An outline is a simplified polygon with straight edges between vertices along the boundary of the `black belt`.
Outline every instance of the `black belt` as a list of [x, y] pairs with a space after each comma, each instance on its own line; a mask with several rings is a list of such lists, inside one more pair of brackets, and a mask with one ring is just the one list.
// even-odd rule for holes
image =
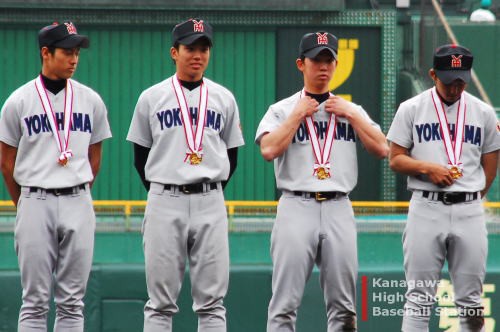
[[46, 189], [38, 187], [30, 187], [29, 189], [30, 193], [38, 192], [39, 191], [43, 191], [49, 194], [52, 194], [56, 196], [77, 194], [80, 190], [85, 190], [85, 184], [81, 184], [73, 187], [55, 188], [50, 189]]
[[440, 201], [446, 205], [461, 203], [478, 199], [478, 192], [437, 192], [423, 191], [422, 197], [427, 198], [434, 200]]
[[172, 189], [177, 187], [179, 191], [185, 194], [192, 194], [203, 193], [205, 189], [203, 188], [208, 185], [208, 190], [213, 190], [217, 189], [217, 183], [194, 183], [192, 184], [180, 185], [166, 184], [164, 185], [164, 189], [168, 191]]
[[296, 196], [301, 196], [305, 198], [313, 198], [317, 201], [322, 201], [332, 199], [334, 199], [346, 196], [347, 194], [343, 192], [334, 191], [326, 192], [311, 192], [295, 191], [292, 193]]

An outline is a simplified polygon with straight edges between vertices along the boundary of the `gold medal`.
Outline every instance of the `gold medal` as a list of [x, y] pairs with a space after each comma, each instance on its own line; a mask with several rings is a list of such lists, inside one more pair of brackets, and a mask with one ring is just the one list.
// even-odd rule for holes
[[68, 158], [66, 157], [63, 159], [58, 159], [58, 162], [61, 166], [66, 167], [68, 162]]
[[453, 179], [458, 179], [463, 176], [463, 174], [459, 169], [457, 166], [453, 166], [450, 168], [450, 172]]
[[193, 120], [192, 115], [189, 110], [188, 104], [183, 92], [180, 82], [176, 75], [172, 80], [173, 89], [177, 99], [182, 119], [187, 146], [186, 156], [184, 160], [186, 163], [189, 158], [189, 163], [192, 165], [199, 165], [202, 161], [202, 144], [204, 133], [204, 126], [206, 122], [207, 112], [208, 90], [205, 83], [202, 80], [200, 87], [200, 97], [196, 124], [196, 128], [193, 132]]
[[191, 153], [189, 157], [190, 163], [193, 165], [197, 165], [201, 163], [202, 161], [202, 157], [196, 153]]
[[330, 177], [330, 175], [328, 171], [323, 167], [319, 167], [317, 170], [316, 174], [318, 179], [321, 180], [323, 180]]
[[455, 124], [456, 131], [452, 137], [450, 132], [445, 110], [443, 103], [440, 100], [435, 86], [431, 91], [431, 95], [438, 118], [442, 139], [449, 162], [448, 166], [450, 174], [453, 180], [457, 180], [463, 176], [462, 169], [457, 165], [461, 165], [460, 160], [463, 142], [462, 138], [464, 134], [465, 122], [465, 113], [466, 107], [465, 94], [461, 94], [457, 112], [456, 126]]
[[[66, 81], [65, 93], [64, 116], [63, 121], [64, 135], [61, 137], [58, 130], [52, 130], [54, 139], [56, 142], [60, 154], [57, 161], [59, 165], [65, 167], [72, 156], [72, 151], [68, 148], [69, 144], [71, 121], [73, 118], [73, 87], [70, 79]], [[55, 120], [56, 116], [49, 99], [40, 74], [38, 78], [35, 81], [35, 86], [39, 96], [43, 108], [47, 116], [47, 121], [51, 128], [59, 128]]]

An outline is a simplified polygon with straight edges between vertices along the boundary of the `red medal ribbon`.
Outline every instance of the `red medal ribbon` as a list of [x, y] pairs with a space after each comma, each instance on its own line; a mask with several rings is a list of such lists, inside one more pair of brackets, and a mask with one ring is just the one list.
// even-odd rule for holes
[[[335, 135], [336, 123], [336, 118], [332, 112], [328, 122], [327, 131], [323, 148], [320, 147], [319, 136], [314, 125], [314, 120], [313, 115], [305, 117], [308, 132], [312, 147], [316, 162], [315, 161], [314, 167], [313, 176], [317, 176], [320, 180], [330, 177], [330, 170], [331, 166], [330, 161], [330, 155]], [[300, 100], [305, 94], [305, 90], [303, 89], [300, 94]]]
[[439, 121], [442, 139], [444, 144], [448, 159], [448, 168], [455, 171], [458, 177], [460, 177], [462, 173], [462, 164], [460, 160], [462, 150], [466, 112], [466, 105], [464, 93], [462, 93], [459, 102], [457, 113], [457, 118], [455, 128], [455, 133], [453, 141], [449, 130], [449, 124], [444, 110], [444, 106], [439, 96], [438, 96], [435, 86], [431, 90], [431, 96], [437, 115]]
[[72, 151], [69, 148], [69, 143], [72, 119], [73, 95], [73, 87], [70, 79], [67, 80], [65, 91], [64, 114], [64, 126], [63, 130], [64, 134], [62, 138], [59, 133], [56, 116], [52, 106], [42, 79], [40, 74], [35, 81], [35, 86], [39, 96], [41, 103], [50, 125], [57, 146], [60, 154], [57, 162], [63, 166], [65, 166], [73, 155]]
[[181, 113], [185, 135], [188, 148], [186, 155], [185, 161], [190, 160], [191, 164], [195, 165], [200, 163], [202, 159], [202, 145], [208, 102], [208, 90], [204, 81], [202, 80], [200, 87], [200, 96], [198, 109], [196, 130], [193, 132], [192, 118], [188, 110], [188, 106], [187, 101], [178, 78], [175, 75], [172, 79], [173, 88], [176, 96]]

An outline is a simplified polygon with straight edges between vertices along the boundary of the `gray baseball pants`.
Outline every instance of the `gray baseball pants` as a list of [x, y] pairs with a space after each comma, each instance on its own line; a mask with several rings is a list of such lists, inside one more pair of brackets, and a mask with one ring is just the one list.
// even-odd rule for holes
[[[406, 295], [405, 314], [403, 318], [402, 331], [407, 332], [427, 332], [430, 318], [441, 273], [445, 260], [447, 260], [450, 276], [453, 284], [455, 305], [459, 309], [466, 308], [465, 312], [473, 312], [470, 308], [476, 309], [481, 313], [482, 306], [481, 301], [482, 287], [485, 275], [487, 252], [487, 232], [485, 223], [484, 210], [480, 199], [468, 202], [448, 205], [422, 197], [422, 191], [416, 191], [411, 198], [407, 223], [403, 236], [404, 265], [407, 283], [409, 286]], [[482, 317], [471, 315], [462, 315], [460, 319], [460, 332], [478, 332], [483, 330], [477, 323]]]
[[55, 332], [80, 332], [84, 330], [83, 298], [91, 268], [93, 252], [95, 224], [95, 216], [88, 184], [85, 190], [78, 190], [72, 195], [56, 196], [41, 190], [30, 193], [29, 187], [23, 187], [17, 209], [15, 232], [15, 245], [20, 269], [23, 292], [17, 332], [38, 332], [47, 331], [47, 317], [49, 309], [49, 301], [53, 289], [56, 311]]
[[143, 225], [143, 242], [145, 258], [147, 288], [149, 299], [145, 306], [144, 332], [163, 332], [172, 331], [172, 317], [179, 309], [176, 303], [181, 287], [187, 260], [189, 264], [193, 310], [198, 314], [198, 332], [226, 332], [225, 308], [223, 304], [223, 299], [227, 291], [229, 278], [229, 260], [227, 216], [222, 189], [218, 183], [218, 190], [210, 190], [197, 194], [182, 194], [175, 186], [169, 191], [164, 190], [164, 184], [151, 183]]
[[305, 286], [311, 274], [314, 264], [318, 265], [320, 272], [320, 285], [323, 290], [327, 313], [328, 331], [355, 331], [356, 317], [355, 299], [356, 295], [357, 261], [357, 234], [354, 216], [350, 200], [346, 197], [319, 202], [312, 198], [296, 196], [292, 193], [284, 193], [279, 202], [276, 221], [271, 236], [271, 254], [273, 262], [272, 295], [268, 310], [267, 332], [295, 331], [297, 310], [301, 302]]

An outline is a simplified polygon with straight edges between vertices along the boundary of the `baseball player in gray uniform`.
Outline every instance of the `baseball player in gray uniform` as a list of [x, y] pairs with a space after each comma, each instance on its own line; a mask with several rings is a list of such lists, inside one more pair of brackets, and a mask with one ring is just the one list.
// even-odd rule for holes
[[1, 112], [0, 127], [1, 169], [9, 192], [17, 209], [15, 232], [15, 248], [18, 256], [23, 292], [18, 327], [21, 332], [47, 331], [47, 318], [50, 297], [53, 290], [56, 304], [56, 319], [54, 331], [83, 331], [83, 299], [92, 262], [95, 222], [90, 187], [99, 169], [101, 160], [101, 142], [111, 136], [105, 106], [98, 94], [89, 88], [71, 79], [78, 64], [80, 48], [89, 47], [88, 37], [79, 34], [71, 21], [44, 27], [38, 34], [42, 66], [40, 75], [14, 91], [6, 101]]
[[483, 308], [481, 302], [482, 286], [485, 275], [487, 252], [487, 235], [484, 212], [481, 199], [487, 192], [496, 175], [500, 135], [496, 130], [497, 119], [493, 108], [464, 91], [470, 78], [473, 56], [468, 49], [455, 45], [443, 45], [434, 52], [433, 67], [429, 73], [436, 86], [402, 103], [395, 116], [388, 135], [390, 142], [390, 166], [395, 171], [408, 175], [408, 188], [412, 193], [407, 222], [403, 237], [404, 265], [408, 287], [402, 328], [404, 332], [428, 331], [428, 324], [443, 264], [447, 260], [455, 295], [454, 299], [460, 318], [460, 331], [484, 331]]
[[145, 307], [144, 332], [172, 331], [172, 317], [178, 310], [176, 303], [182, 282], [187, 260], [189, 264], [193, 302], [193, 310], [198, 314], [198, 331], [226, 331], [225, 309], [222, 302], [227, 290], [229, 274], [228, 227], [222, 187], [236, 166], [236, 151], [244, 142], [240, 126], [238, 107], [230, 91], [205, 77], [204, 73], [209, 61], [212, 42], [212, 26], [200, 19], [190, 19], [173, 27], [170, 54], [176, 65], [176, 74], [144, 91], [137, 102], [127, 139], [134, 143], [135, 165], [145, 185], [149, 190], [143, 225], [143, 242], [149, 300]]
[[303, 73], [304, 89], [270, 106], [258, 127], [255, 140], [260, 146], [263, 157], [269, 161], [274, 160], [277, 186], [282, 192], [271, 237], [271, 253], [273, 262], [272, 297], [268, 310], [267, 332], [295, 331], [296, 313], [301, 301], [305, 285], [316, 262], [320, 270], [320, 281], [327, 309], [328, 331], [356, 331], [355, 295], [357, 271], [357, 235], [353, 211], [348, 195], [357, 184], [357, 165], [356, 142], [359, 138], [366, 149], [379, 158], [385, 158], [388, 152], [387, 142], [378, 125], [372, 121], [365, 110], [360, 106], [333, 95], [328, 91], [328, 84], [337, 66], [338, 39], [327, 31], [304, 34], [299, 47], [300, 58], [296, 60], [297, 69]]

